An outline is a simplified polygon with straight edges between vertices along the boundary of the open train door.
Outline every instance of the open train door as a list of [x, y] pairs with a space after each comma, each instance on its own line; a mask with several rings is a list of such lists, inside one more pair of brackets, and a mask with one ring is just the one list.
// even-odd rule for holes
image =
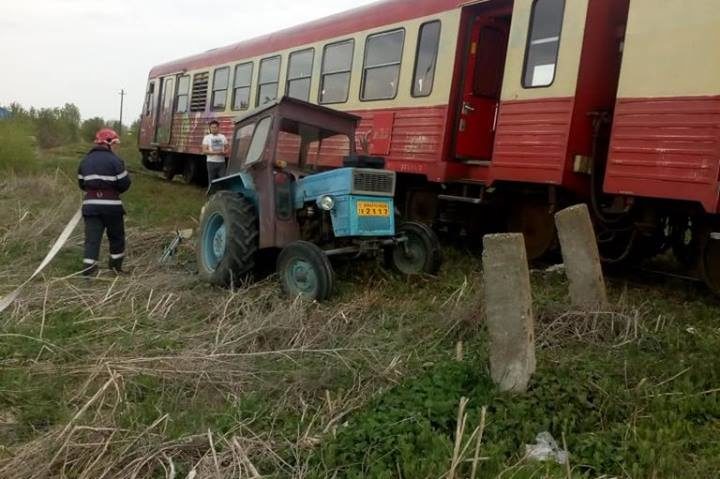
[[490, 161], [492, 154], [496, 123], [506, 59], [510, 22], [501, 17], [477, 15], [472, 21], [469, 43], [467, 47], [460, 112], [457, 126], [456, 149], [456, 158], [463, 160]]
[[169, 76], [160, 79], [159, 84], [160, 97], [158, 113], [155, 117], [156, 120], [155, 127], [154, 143], [160, 145], [166, 145], [170, 143], [171, 137], [173, 114], [174, 110], [175, 84], [175, 76]]

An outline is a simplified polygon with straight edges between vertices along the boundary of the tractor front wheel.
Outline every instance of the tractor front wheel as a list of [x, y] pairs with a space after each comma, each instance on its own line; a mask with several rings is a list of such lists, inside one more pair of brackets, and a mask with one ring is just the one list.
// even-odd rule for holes
[[439, 271], [442, 261], [441, 248], [438, 238], [431, 228], [422, 223], [410, 222], [401, 225], [398, 229], [398, 236], [405, 239], [389, 251], [391, 255], [390, 260], [395, 269], [401, 273], [407, 275], [427, 274], [434, 275]]
[[328, 298], [333, 292], [335, 280], [332, 266], [326, 254], [315, 244], [304, 241], [296, 241], [285, 247], [278, 256], [277, 269], [283, 291], [290, 297], [295, 298], [299, 296], [306, 299], [322, 301]]
[[215, 285], [226, 286], [244, 279], [250, 275], [255, 266], [255, 260], [258, 249], [258, 229], [255, 209], [252, 203], [245, 198], [229, 191], [221, 191], [211, 197], [203, 211], [200, 222], [201, 226], [197, 251], [197, 260], [199, 273], [202, 279]]

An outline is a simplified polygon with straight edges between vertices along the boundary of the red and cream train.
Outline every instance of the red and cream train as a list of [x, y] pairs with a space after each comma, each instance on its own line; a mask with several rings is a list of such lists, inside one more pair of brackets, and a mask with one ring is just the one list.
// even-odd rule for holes
[[[226, 134], [231, 133], [233, 119], [245, 111], [284, 94], [362, 116], [358, 142], [371, 154], [385, 156], [387, 167], [398, 173], [398, 202], [407, 216], [441, 225], [459, 225], [477, 243], [484, 229], [505, 229], [525, 232], [530, 257], [538, 257], [554, 246], [553, 211], [566, 205], [583, 201], [592, 206], [603, 256], [610, 262], [672, 249], [678, 258], [716, 289], [720, 289], [720, 17], [718, 0], [386, 0], [306, 24], [158, 66], [150, 71], [139, 144], [146, 167], [195, 179], [202, 173], [201, 140], [210, 119], [217, 119]], [[319, 164], [339, 165], [343, 145], [335, 144], [318, 153]]]

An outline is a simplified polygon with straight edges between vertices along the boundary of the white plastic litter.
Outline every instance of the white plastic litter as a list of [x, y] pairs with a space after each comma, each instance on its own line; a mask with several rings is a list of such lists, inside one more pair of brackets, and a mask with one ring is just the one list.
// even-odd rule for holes
[[559, 264], [553, 265], [549, 267], [544, 270], [545, 273], [561, 273], [565, 271], [565, 266], [564, 262]]
[[526, 445], [526, 457], [530, 460], [543, 462], [552, 460], [559, 464], [563, 464], [567, 463], [569, 455], [567, 451], [560, 449], [556, 441], [549, 432], [541, 432], [536, 437], [536, 444], [530, 445]]

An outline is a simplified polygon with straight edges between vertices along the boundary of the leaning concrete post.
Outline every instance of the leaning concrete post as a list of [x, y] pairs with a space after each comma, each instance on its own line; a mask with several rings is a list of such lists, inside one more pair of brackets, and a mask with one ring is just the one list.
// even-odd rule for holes
[[490, 340], [490, 362], [491, 376], [501, 391], [525, 392], [536, 366], [534, 336], [534, 324], [529, 269], [523, 234], [498, 234], [484, 236], [483, 264], [486, 317]]
[[567, 276], [569, 280], [570, 297], [573, 306], [583, 311], [594, 311], [607, 308], [607, 296], [595, 233], [587, 206], [583, 204], [564, 209], [556, 214], [556, 224]]

